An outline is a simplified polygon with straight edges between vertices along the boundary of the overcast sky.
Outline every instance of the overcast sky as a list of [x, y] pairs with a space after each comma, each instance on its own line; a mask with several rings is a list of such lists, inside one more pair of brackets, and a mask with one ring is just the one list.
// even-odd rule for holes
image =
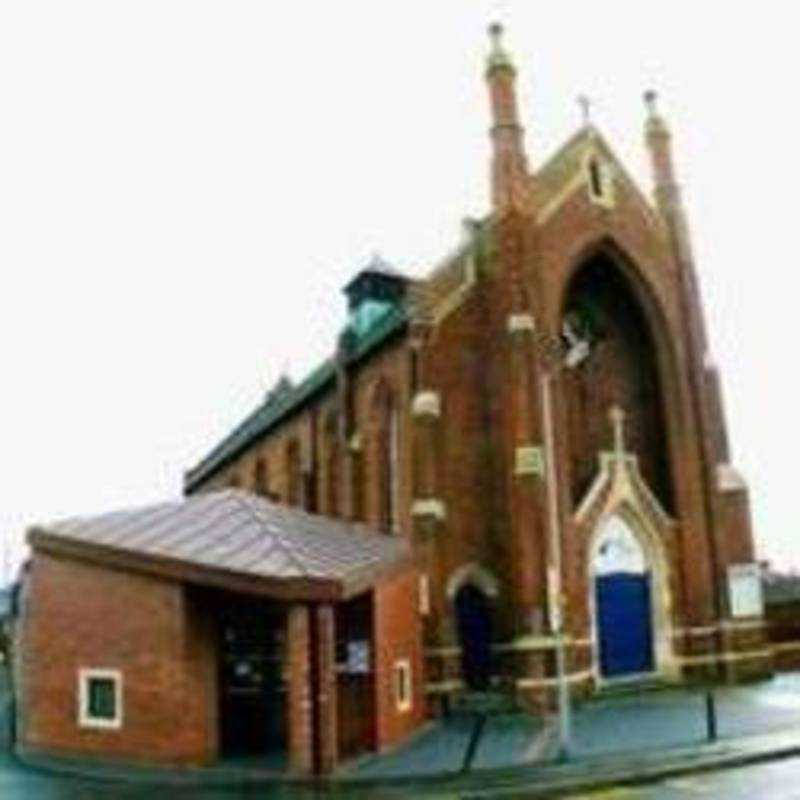
[[800, 565], [800, 516], [796, 500], [798, 387], [798, 261], [795, 251], [800, 173], [797, 22], [786, 2], [736, 3], [656, 2], [307, 2], [6, 0], [0, 4], [0, 376], [0, 529], [17, 556], [26, 524], [179, 496], [183, 473], [255, 406], [285, 368], [297, 379], [330, 351], [345, 312], [340, 288], [376, 251], [410, 274], [422, 274], [457, 242], [461, 218], [488, 210], [488, 111], [483, 75], [487, 23], [501, 18], [519, 70], [519, 91], [530, 160], [536, 166], [580, 125], [577, 94], [593, 97], [595, 122], [648, 193], [651, 186], [642, 139], [644, 89], [659, 89], [662, 111], [673, 127], [678, 169], [687, 202], [715, 358], [721, 367], [735, 462], [750, 481], [759, 554], [783, 565]]

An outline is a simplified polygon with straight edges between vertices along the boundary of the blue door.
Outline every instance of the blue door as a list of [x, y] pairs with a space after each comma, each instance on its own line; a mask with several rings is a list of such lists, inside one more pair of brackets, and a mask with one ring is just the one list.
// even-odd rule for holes
[[596, 577], [596, 601], [601, 669], [605, 678], [653, 671], [653, 651], [651, 625], [650, 586], [649, 575], [625, 573], [616, 573]]

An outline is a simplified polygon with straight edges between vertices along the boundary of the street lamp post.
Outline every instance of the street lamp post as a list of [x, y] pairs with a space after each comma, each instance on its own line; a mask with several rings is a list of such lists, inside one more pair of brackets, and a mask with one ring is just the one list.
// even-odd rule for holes
[[544, 442], [544, 454], [547, 490], [549, 540], [547, 576], [548, 602], [550, 627], [556, 638], [556, 670], [558, 694], [559, 738], [559, 760], [567, 760], [570, 754], [571, 734], [571, 711], [566, 668], [561, 551], [561, 530], [558, 495], [557, 471], [555, 461], [555, 449], [552, 401], [552, 376], [567, 365], [565, 347], [560, 337], [547, 334], [537, 337], [537, 345], [544, 368], [540, 379]]

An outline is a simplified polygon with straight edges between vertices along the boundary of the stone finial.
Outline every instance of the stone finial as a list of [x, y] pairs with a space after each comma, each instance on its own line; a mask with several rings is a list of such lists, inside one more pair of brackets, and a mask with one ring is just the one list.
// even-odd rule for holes
[[502, 49], [501, 41], [504, 30], [502, 24], [498, 22], [495, 22], [489, 25], [488, 32], [492, 44], [492, 48], [494, 51], [498, 51]]
[[614, 452], [615, 456], [620, 457], [626, 452], [624, 427], [626, 419], [626, 414], [622, 408], [618, 405], [614, 403], [609, 412], [609, 416], [613, 428], [614, 438]]
[[504, 30], [503, 26], [498, 22], [494, 22], [489, 27], [488, 31], [491, 43], [491, 47], [487, 66], [489, 70], [500, 67], [513, 69], [513, 65], [509, 56], [503, 47], [502, 38]]
[[644, 93], [644, 102], [648, 113], [647, 124], [647, 130], [651, 133], [659, 133], [663, 135], [668, 135], [668, 129], [663, 117], [659, 114], [657, 105], [658, 95], [655, 90], [649, 90]]
[[644, 102], [650, 116], [657, 116], [657, 102], [658, 96], [656, 90], [647, 90], [644, 94]]

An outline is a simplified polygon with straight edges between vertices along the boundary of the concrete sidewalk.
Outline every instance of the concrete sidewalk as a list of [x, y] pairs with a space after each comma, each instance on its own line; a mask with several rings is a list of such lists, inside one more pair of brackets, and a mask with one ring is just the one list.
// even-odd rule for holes
[[[173, 771], [133, 769], [45, 759], [33, 759], [28, 766], [32, 774], [53, 776], [60, 788], [59, 798], [107, 797], [105, 793], [87, 794], [86, 789], [94, 786], [121, 797], [150, 797], [155, 790], [168, 790], [172, 797], [214, 798], [268, 796], [277, 800], [385, 800], [413, 796], [418, 800], [479, 800], [483, 798], [518, 798], [522, 800], [595, 790], [623, 784], [643, 784], [665, 778], [757, 763], [800, 755], [800, 731], [731, 740], [709, 745], [642, 751], [635, 754], [617, 754], [576, 760], [563, 764], [484, 770], [457, 775], [379, 779], [369, 778], [339, 780], [332, 783], [315, 784], [299, 781], [276, 780], [257, 773], [228, 772], [223, 768]], [[71, 784], [80, 785], [81, 793], [70, 795]]]
[[277, 776], [259, 768], [244, 769], [223, 764], [205, 769], [161, 770], [42, 758], [28, 758], [27, 763], [41, 774], [50, 776], [66, 789], [72, 783], [119, 786], [119, 796], [144, 797], [156, 787], [169, 787], [170, 794], [186, 792], [194, 797], [251, 796], [265, 792], [272, 798], [389, 798], [413, 795], [418, 798], [538, 797], [628, 783], [648, 782], [660, 778], [800, 755], [800, 675], [784, 675], [768, 683], [748, 687], [716, 689], [720, 741], [705, 743], [705, 705], [703, 693], [674, 689], [593, 700], [577, 707], [574, 714], [572, 759], [564, 764], [547, 763], [552, 756], [552, 728], [527, 715], [504, 714], [488, 719], [469, 772], [461, 771], [475, 718], [460, 717], [431, 726], [405, 746], [388, 755], [367, 758], [344, 769], [323, 784]]

